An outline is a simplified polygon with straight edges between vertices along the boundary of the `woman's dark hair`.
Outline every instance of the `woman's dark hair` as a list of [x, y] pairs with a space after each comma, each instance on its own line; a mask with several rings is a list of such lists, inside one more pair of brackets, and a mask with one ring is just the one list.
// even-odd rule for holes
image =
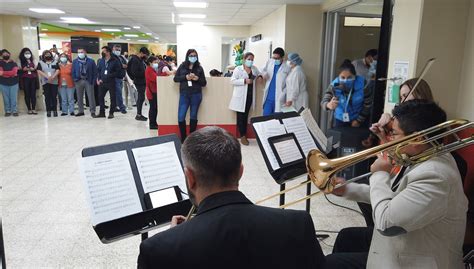
[[28, 58], [27, 60], [24, 55], [27, 51], [28, 52], [31, 54], [31, 58], [29, 60], [33, 62], [34, 58], [33, 59], [33, 54], [29, 48], [26, 47], [24, 48], [20, 51], [19, 57], [21, 65], [26, 65], [28, 60]]
[[398, 120], [400, 128], [404, 133], [405, 135], [409, 135], [415, 132], [421, 131], [430, 127], [437, 125], [446, 121], [447, 117], [445, 111], [434, 102], [420, 99], [413, 99], [400, 104], [393, 109], [392, 113], [394, 117]]
[[250, 56], [251, 56], [255, 57], [253, 53], [251, 52], [246, 52], [243, 56], [244, 61], [246, 59]]
[[[434, 98], [430, 87], [428, 83], [423, 79], [421, 79], [417, 87], [414, 91], [412, 91], [412, 94], [415, 99], [422, 99], [430, 101], [434, 101]], [[400, 90], [403, 86], [407, 86], [411, 91], [415, 85], [418, 80], [418, 78], [413, 78], [404, 82], [400, 87]]]
[[154, 62], [152, 61], [158, 60], [158, 58], [154, 56], [150, 56], [147, 61], [147, 64], [150, 65]]
[[191, 64], [189, 61], [189, 56], [191, 53], [195, 53], [197, 57], [197, 61], [193, 64], [194, 66], [198, 67], [200, 66], [199, 57], [199, 56], [196, 50], [194, 49], [189, 49], [187, 52], [185, 57], [186, 57], [184, 62], [182, 63], [185, 64], [186, 68]]
[[354, 66], [349, 59], [345, 59], [339, 68], [339, 73], [341, 73], [343, 71], [348, 71], [355, 76], [356, 74], [355, 68]]
[[59, 56], [60, 59], [62, 56], [66, 57], [67, 61], [70, 62], [71, 62], [71, 61], [70, 57], [66, 54], [65, 53], [61, 53]]
[[209, 73], [211, 77], [218, 77], [222, 76], [223, 73], [219, 71], [216, 69], [212, 69]]
[[49, 50], [44, 50], [42, 54], [42, 58], [41, 56], [42, 61], [45, 61], [45, 55], [48, 54], [52, 56], [52, 52]]

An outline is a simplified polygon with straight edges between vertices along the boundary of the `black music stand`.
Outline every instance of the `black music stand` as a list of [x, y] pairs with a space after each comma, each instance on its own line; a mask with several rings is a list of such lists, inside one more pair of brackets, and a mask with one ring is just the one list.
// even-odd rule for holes
[[170, 222], [172, 215], [186, 215], [189, 211], [192, 205], [189, 199], [181, 200], [175, 203], [156, 208], [148, 209], [145, 202], [146, 198], [132, 150], [133, 148], [137, 148], [156, 145], [169, 142], [174, 142], [178, 157], [182, 165], [180, 153], [181, 143], [178, 137], [174, 134], [170, 135], [149, 138], [93, 147], [83, 149], [82, 153], [82, 157], [92, 156], [126, 150], [143, 211], [138, 213], [98, 224], [93, 227], [97, 235], [103, 244], [109, 243], [136, 235], [141, 235], [142, 240], [147, 239], [149, 231], [165, 225]]

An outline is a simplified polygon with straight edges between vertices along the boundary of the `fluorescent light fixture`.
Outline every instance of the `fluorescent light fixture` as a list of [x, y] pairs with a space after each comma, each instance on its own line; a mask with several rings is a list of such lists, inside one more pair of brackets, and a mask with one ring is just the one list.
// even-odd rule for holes
[[198, 19], [205, 19], [206, 17], [206, 15], [204, 14], [179, 14], [180, 19], [181, 18]]
[[146, 33], [146, 35], [152, 35], [152, 33]]
[[124, 34], [125, 37], [138, 37], [138, 35], [136, 34]]
[[52, 8], [29, 8], [30, 11], [38, 13], [49, 14], [64, 14], [65, 12], [61, 10]]
[[172, 23], [175, 24], [175, 14], [173, 11], [171, 15], [172, 15]]
[[140, 29], [142, 27], [138, 26], [133, 26], [134, 29]]
[[136, 40], [139, 42], [149, 42], [149, 40]]
[[118, 32], [122, 31], [120, 29], [110, 28], [102, 28], [101, 30], [105, 32]]
[[127, 39], [125, 40], [130, 41], [132, 39]]
[[48, 29], [44, 28], [40, 29], [43, 31], [48, 31]]
[[202, 26], [205, 24], [202, 22], [183, 22], [180, 24], [184, 25], [189, 26]]
[[75, 24], [88, 24], [95, 23], [85, 18], [77, 17], [60, 17], [61, 20], [63, 20], [63, 22]]
[[101, 32], [101, 30], [93, 30], [96, 32]]
[[154, 37], [154, 39], [159, 40], [159, 37]]
[[37, 36], [41, 37], [45, 37], [48, 35], [44, 33], [41, 33]]
[[206, 8], [208, 7], [208, 3], [206, 2], [175, 2], [177, 1], [173, 2], [174, 6], [178, 8]]
[[125, 27], [122, 29], [127, 30], [131, 30], [131, 28], [129, 27]]

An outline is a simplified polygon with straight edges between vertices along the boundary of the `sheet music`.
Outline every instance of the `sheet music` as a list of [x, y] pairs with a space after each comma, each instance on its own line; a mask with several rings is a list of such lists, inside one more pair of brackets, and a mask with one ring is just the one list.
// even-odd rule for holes
[[126, 151], [116, 152], [86, 157], [79, 160], [81, 173], [84, 183], [88, 202], [91, 213], [91, 221], [94, 226], [101, 223], [138, 213], [143, 211]]
[[281, 135], [286, 133], [284, 126], [277, 120], [274, 119], [263, 122], [254, 123], [253, 125], [262, 144], [262, 146], [268, 158], [270, 163], [273, 170], [280, 168], [277, 160], [272, 150], [268, 141], [268, 138], [275, 136]]
[[303, 159], [303, 156], [302, 156], [294, 139], [290, 139], [290, 140], [281, 141], [281, 142], [274, 143], [275, 148], [277, 153], [280, 158], [281, 162], [284, 164], [290, 163], [294, 161]]
[[175, 186], [179, 186], [181, 190], [185, 192], [187, 191], [183, 169], [179, 160], [176, 150], [174, 142], [168, 142], [162, 144], [151, 146], [136, 148], [132, 149], [133, 154], [137, 165], [140, 177], [145, 193], [149, 193], [155, 191]]
[[302, 149], [305, 156], [307, 156], [310, 150], [317, 148], [316, 144], [313, 139], [302, 117], [298, 116], [299, 117], [295, 117], [287, 118], [283, 119], [283, 123], [288, 133], [294, 133]]
[[316, 139], [317, 142], [325, 152], [328, 148], [328, 139], [316, 122], [311, 113], [310, 109], [307, 108], [303, 110], [301, 114], [300, 114], [311, 133]]

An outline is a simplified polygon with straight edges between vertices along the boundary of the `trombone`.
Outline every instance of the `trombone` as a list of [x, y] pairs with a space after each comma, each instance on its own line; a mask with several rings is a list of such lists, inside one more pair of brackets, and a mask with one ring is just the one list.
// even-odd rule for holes
[[[309, 199], [312, 197], [322, 193], [331, 193], [336, 189], [351, 182], [354, 182], [371, 175], [371, 172], [348, 180], [343, 184], [334, 185], [333, 176], [340, 171], [348, 167], [373, 157], [381, 153], [385, 153], [398, 165], [407, 166], [423, 162], [430, 159], [474, 144], [474, 134], [462, 139], [456, 134], [460, 131], [474, 127], [474, 122], [462, 119], [448, 121], [421, 131], [412, 134], [397, 140], [371, 148], [346, 156], [333, 159], [329, 159], [320, 151], [316, 149], [311, 150], [307, 156], [306, 163], [309, 180], [303, 182], [285, 190], [264, 198], [255, 203], [258, 204], [306, 185], [312, 183], [317, 186], [320, 191], [315, 192], [300, 199], [281, 205], [280, 208], [285, 208]], [[403, 153], [403, 149], [410, 145], [422, 145], [427, 144], [432, 146], [423, 152], [415, 156], [409, 156]], [[450, 142], [438, 142], [441, 140], [446, 140], [450, 136], [454, 137], [454, 141]]]

